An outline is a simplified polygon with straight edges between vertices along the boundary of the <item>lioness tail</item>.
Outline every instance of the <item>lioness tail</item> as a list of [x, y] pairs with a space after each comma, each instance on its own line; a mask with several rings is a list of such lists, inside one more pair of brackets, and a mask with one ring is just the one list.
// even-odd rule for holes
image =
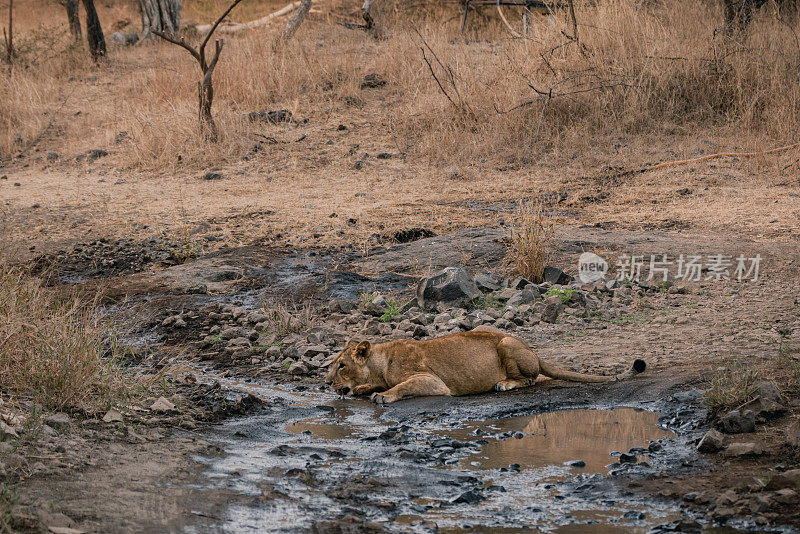
[[551, 378], [579, 382], [591, 383], [610, 382], [637, 375], [646, 369], [646, 361], [639, 359], [634, 360], [632, 368], [628, 372], [613, 376], [592, 375], [565, 370], [551, 365], [540, 359], [540, 373]]

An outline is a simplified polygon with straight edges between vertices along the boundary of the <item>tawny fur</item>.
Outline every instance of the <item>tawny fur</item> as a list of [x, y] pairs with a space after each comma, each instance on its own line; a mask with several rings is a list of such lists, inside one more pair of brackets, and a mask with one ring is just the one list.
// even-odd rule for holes
[[617, 380], [644, 370], [644, 362], [638, 359], [633, 371], [617, 376], [600, 376], [567, 371], [543, 362], [522, 340], [490, 327], [485, 327], [469, 332], [449, 335], [426, 341], [399, 340], [378, 344], [351, 341], [331, 363], [325, 381], [341, 394], [372, 395], [373, 402], [390, 403], [408, 397], [431, 395], [469, 395], [495, 390], [503, 391], [531, 385], [539, 374], [552, 378], [581, 382], [604, 382]]

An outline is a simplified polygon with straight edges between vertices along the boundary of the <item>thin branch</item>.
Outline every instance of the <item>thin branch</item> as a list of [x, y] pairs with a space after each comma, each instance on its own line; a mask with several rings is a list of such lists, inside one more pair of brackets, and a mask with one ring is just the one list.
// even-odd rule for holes
[[425, 49], [421, 47], [423, 58], [427, 65], [431, 74], [439, 87], [441, 91], [455, 108], [459, 111], [463, 111], [455, 102], [448, 93], [443, 86], [436, 74], [429, 59], [427, 57], [425, 53]]
[[220, 54], [224, 45], [224, 40], [216, 40], [215, 45], [215, 53], [211, 61], [208, 66], [203, 79], [203, 84], [205, 85], [209, 84], [215, 67], [220, 56]]
[[197, 49], [187, 44], [182, 36], [180, 40], [178, 40], [160, 31], [153, 28], [149, 28], [151, 32], [161, 38], [169, 42], [182, 47], [188, 51], [196, 60], [202, 64], [201, 57]]
[[199, 48], [201, 58], [205, 59], [204, 58], [204, 50], [205, 46], [212, 36], [219, 25], [224, 19], [242, 0], [235, 0], [222, 15], [215, 21], [210, 30], [201, 44]]

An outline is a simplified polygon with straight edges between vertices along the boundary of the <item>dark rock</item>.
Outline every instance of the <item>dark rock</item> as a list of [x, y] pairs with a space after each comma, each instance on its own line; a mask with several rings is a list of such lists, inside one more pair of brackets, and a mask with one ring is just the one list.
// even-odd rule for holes
[[522, 290], [527, 286], [532, 285], [532, 282], [523, 277], [517, 277], [509, 282], [508, 287], [514, 289]]
[[755, 424], [756, 414], [751, 410], [739, 411], [741, 410], [733, 410], [720, 419], [720, 426], [723, 432], [730, 434], [749, 433], [755, 431]]
[[766, 488], [772, 490], [784, 489], [786, 488], [796, 490], [800, 489], [800, 469], [793, 469], [780, 473], [776, 473], [767, 483]]
[[361, 89], [370, 88], [378, 88], [384, 86], [387, 82], [380, 74], [376, 73], [372, 73], [365, 76], [361, 84]]
[[548, 266], [544, 268], [543, 275], [543, 280], [552, 284], [556, 284], [565, 285], [572, 281], [572, 277], [562, 271], [562, 270], [555, 267]]
[[392, 158], [392, 154], [383, 152], [385, 153], [380, 153], [376, 155], [377, 160], [378, 159], [385, 160], [390, 159]]
[[480, 290], [484, 292], [491, 292], [496, 291], [500, 289], [500, 282], [497, 278], [490, 274], [484, 273], [480, 274], [477, 274], [474, 278], [475, 283]]
[[518, 306], [533, 303], [540, 296], [538, 290], [535, 286], [528, 286], [521, 291], [516, 294], [507, 301], [507, 305], [512, 306]]
[[800, 448], [800, 417], [791, 422], [786, 431], [786, 435], [787, 443], [793, 447]]
[[563, 304], [559, 296], [555, 295], [545, 299], [545, 305], [541, 314], [541, 321], [548, 323], [556, 323], [559, 315], [563, 309]]
[[204, 175], [203, 179], [206, 180], [221, 180], [225, 178], [222, 174], [215, 172], [208, 172]]
[[92, 162], [100, 158], [104, 157], [108, 155], [108, 151], [101, 149], [95, 149], [90, 151], [86, 154], [86, 158], [88, 162]]
[[473, 278], [461, 267], [448, 267], [436, 275], [424, 278], [419, 281], [416, 292], [418, 305], [423, 308], [428, 307], [434, 307], [437, 302], [443, 302], [453, 305], [468, 302], [482, 295]]
[[430, 230], [423, 228], [409, 228], [411, 229], [398, 230], [391, 235], [391, 240], [398, 243], [407, 243], [422, 239], [436, 236], [436, 234]]
[[622, 453], [619, 457], [619, 462], [622, 463], [636, 463], [638, 459], [636, 455], [626, 453]]
[[574, 461], [565, 462], [567, 466], [577, 468], [582, 468], [586, 466], [586, 465], [585, 461], [581, 460], [576, 460]]
[[48, 416], [44, 418], [44, 423], [53, 428], [57, 430], [62, 432], [68, 430], [72, 426], [72, 422], [68, 415], [64, 413], [57, 413]]
[[291, 111], [284, 109], [279, 110], [267, 110], [251, 112], [247, 114], [247, 119], [251, 122], [257, 123], [258, 122], [262, 122], [275, 124], [283, 122], [295, 122]]
[[697, 445], [697, 450], [701, 452], [710, 453], [718, 452], [724, 448], [724, 436], [719, 431], [712, 429], [707, 432]]
[[469, 504], [475, 504], [486, 499], [481, 493], [476, 490], [469, 490], [458, 496], [458, 497], [451, 501], [454, 504], [458, 504], [462, 503]]

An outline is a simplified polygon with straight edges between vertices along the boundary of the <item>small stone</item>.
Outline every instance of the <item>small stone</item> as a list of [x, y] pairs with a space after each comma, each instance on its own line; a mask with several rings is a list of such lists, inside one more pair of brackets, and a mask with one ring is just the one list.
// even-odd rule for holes
[[755, 431], [755, 424], [756, 414], [751, 410], [746, 410], [742, 411], [738, 410], [733, 410], [720, 419], [720, 425], [723, 431], [728, 434], [749, 433]]
[[636, 463], [638, 459], [636, 455], [633, 454], [623, 453], [619, 455], [619, 462], [622, 463]]
[[175, 411], [175, 405], [164, 397], [159, 397], [149, 408], [154, 411], [164, 412]]
[[556, 323], [559, 315], [563, 309], [563, 304], [559, 296], [555, 295], [547, 298], [541, 314], [541, 321], [549, 323]]
[[586, 466], [586, 465], [585, 461], [581, 460], [574, 460], [576, 461], [572, 461], [566, 462], [566, 465], [570, 467], [577, 468], [582, 468]]
[[294, 375], [307, 375], [309, 372], [307, 365], [303, 362], [298, 361], [289, 366], [288, 370], [289, 374]]
[[774, 474], [773, 476], [766, 485], [767, 489], [784, 489], [786, 488], [796, 490], [800, 490], [800, 469], [795, 469], [791, 470], [788, 470], [784, 472]]
[[527, 287], [520, 291], [518, 293], [508, 300], [507, 305], [510, 306], [518, 306], [531, 303], [535, 301], [539, 296], [539, 292], [535, 287]]
[[88, 162], [92, 162], [100, 158], [104, 157], [108, 155], [108, 151], [101, 149], [93, 149], [87, 153], [86, 158]]
[[474, 280], [478, 288], [479, 289], [484, 292], [490, 292], [497, 291], [500, 287], [500, 281], [496, 278], [490, 274], [483, 273], [475, 275]]
[[563, 270], [550, 266], [544, 267], [543, 276], [544, 281], [554, 285], [557, 284], [561, 285], [565, 285], [570, 283], [573, 278], [562, 271]]
[[463, 503], [468, 504], [475, 504], [486, 499], [481, 493], [475, 490], [468, 490], [460, 495], [451, 502], [455, 504], [459, 504]]
[[760, 444], [751, 442], [733, 442], [722, 453], [724, 456], [733, 457], [760, 456], [759, 455], [763, 454], [763, 449]]
[[206, 173], [203, 177], [204, 180], [210, 180], [208, 181], [217, 180], [221, 180], [225, 177], [221, 174], [216, 172], [211, 171]]
[[365, 76], [361, 84], [361, 89], [372, 88], [378, 88], [384, 86], [387, 82], [380, 74], [376, 73], [370, 73]]
[[361, 334], [369, 336], [376, 336], [380, 334], [380, 322], [376, 320], [372, 319], [365, 323], [361, 330]]
[[796, 418], [790, 424], [786, 431], [786, 435], [787, 443], [793, 447], [800, 448], [800, 418]]
[[698, 451], [706, 453], [714, 453], [724, 449], [724, 441], [725, 439], [722, 433], [713, 429], [707, 432], [700, 441], [697, 446]]
[[72, 422], [68, 415], [64, 413], [57, 413], [49, 416], [45, 417], [44, 422], [47, 425], [59, 431], [63, 432], [69, 430], [72, 424]]
[[116, 409], [112, 408], [103, 416], [102, 420], [107, 423], [115, 422], [119, 422], [123, 421], [123, 417], [121, 413]]
[[779, 490], [775, 492], [774, 500], [781, 504], [795, 504], [798, 500], [798, 496], [797, 492], [793, 490], [788, 488], [784, 488]]
[[56, 161], [59, 157], [58, 153], [55, 152], [51, 150], [48, 150], [46, 156], [48, 161], [52, 163]]

